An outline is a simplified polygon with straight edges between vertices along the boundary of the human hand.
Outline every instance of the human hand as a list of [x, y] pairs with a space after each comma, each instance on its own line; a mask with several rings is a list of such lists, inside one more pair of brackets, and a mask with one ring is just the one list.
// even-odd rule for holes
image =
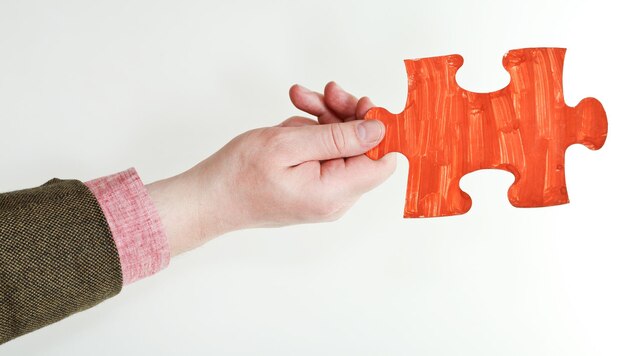
[[365, 114], [373, 105], [366, 96], [358, 100], [331, 81], [326, 86], [323, 95], [294, 84], [289, 93], [292, 103], [298, 108], [316, 117], [317, 121], [298, 116], [291, 117], [277, 126], [255, 129], [239, 135], [217, 152], [182, 174], [147, 185], [148, 190], [159, 211], [168, 236], [172, 255], [192, 249], [215, 237], [227, 232], [245, 228], [279, 226], [302, 223], [332, 221], [342, 216], [357, 200], [361, 195], [378, 185], [390, 176], [395, 168], [395, 155], [389, 155], [377, 161], [372, 160], [363, 154], [378, 144], [384, 136], [384, 125], [376, 120], [362, 121]]

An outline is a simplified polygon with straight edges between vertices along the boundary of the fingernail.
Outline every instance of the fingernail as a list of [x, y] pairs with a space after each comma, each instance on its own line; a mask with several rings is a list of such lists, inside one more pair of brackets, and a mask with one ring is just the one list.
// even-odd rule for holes
[[360, 139], [363, 143], [370, 144], [374, 143], [378, 141], [382, 138], [384, 127], [380, 121], [376, 120], [365, 120], [357, 126], [357, 133]]

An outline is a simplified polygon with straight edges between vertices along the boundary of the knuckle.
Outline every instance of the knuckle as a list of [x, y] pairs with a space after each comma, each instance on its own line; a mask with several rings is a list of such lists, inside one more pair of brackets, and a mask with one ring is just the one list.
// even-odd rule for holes
[[316, 220], [329, 222], [334, 221], [340, 218], [343, 214], [343, 206], [335, 199], [331, 199], [321, 196], [319, 196], [312, 208], [312, 214], [316, 219]]
[[277, 130], [275, 128], [271, 127], [266, 127], [268, 128], [263, 128], [254, 130], [252, 130], [256, 132], [256, 137], [259, 141], [260, 146], [261, 145], [266, 145], [274, 140], [274, 138], [276, 135]]
[[261, 128], [248, 131], [241, 135], [236, 139], [240, 141], [240, 158], [245, 166], [257, 167], [258, 166], [263, 167], [271, 155], [271, 153], [267, 150], [273, 140], [275, 133], [272, 128]]
[[295, 127], [308, 125], [315, 124], [316, 122], [310, 119], [300, 116], [291, 116], [280, 124], [279, 126], [286, 127]]
[[283, 130], [279, 127], [269, 127], [260, 129], [252, 130], [255, 132], [254, 136], [255, 144], [251, 145], [259, 148], [266, 155], [270, 155], [285, 149], [287, 145], [287, 138]]
[[277, 151], [284, 150], [288, 145], [288, 137], [284, 129], [279, 127], [280, 128], [271, 128], [267, 130], [266, 136], [262, 144], [267, 148], [273, 151]]
[[273, 156], [279, 158], [283, 158], [290, 155], [293, 149], [293, 139], [288, 130], [276, 130], [272, 135], [271, 139], [267, 143], [266, 141], [266, 146]]
[[329, 207], [324, 215], [321, 216], [322, 221], [329, 222], [335, 221], [342, 217], [344, 212], [343, 207]]
[[297, 116], [292, 116], [285, 120], [284, 120], [281, 126], [290, 126], [294, 124], [294, 123], [298, 121], [299, 117]]
[[294, 141], [293, 130], [288, 127], [273, 127], [266, 130], [268, 131], [263, 134], [264, 138], [262, 139], [260, 147], [264, 154], [264, 159], [277, 163], [283, 163], [289, 160], [293, 155], [294, 150], [298, 149], [298, 144]]
[[336, 153], [342, 155], [346, 150], [347, 143], [346, 139], [347, 139], [346, 135], [342, 127], [339, 123], [333, 123], [329, 125], [329, 131], [328, 129], [329, 135], [328, 144], [330, 149], [332, 153]]

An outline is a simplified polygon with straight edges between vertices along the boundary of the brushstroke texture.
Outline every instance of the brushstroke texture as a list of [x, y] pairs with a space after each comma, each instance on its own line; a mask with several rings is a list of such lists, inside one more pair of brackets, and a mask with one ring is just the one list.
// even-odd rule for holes
[[464, 214], [471, 208], [471, 198], [459, 188], [459, 181], [465, 174], [481, 169], [502, 169], [514, 174], [515, 180], [508, 192], [509, 201], [515, 207], [541, 207], [569, 203], [565, 181], [564, 164], [565, 149], [578, 142], [593, 150], [601, 148], [606, 139], [608, 125], [605, 111], [599, 101], [593, 98], [586, 98], [573, 108], [565, 104], [562, 85], [562, 74], [565, 48], [527, 48], [509, 51], [503, 58], [503, 66], [510, 73], [511, 81], [505, 88], [491, 93], [476, 93], [465, 90], [457, 84], [455, 77], [464, 60], [460, 55], [452, 55], [405, 61], [408, 78], [408, 96], [404, 112], [393, 114], [382, 108], [371, 108], [364, 119], [378, 119], [385, 124], [387, 132], [382, 142], [366, 154], [373, 159], [378, 159], [390, 152], [400, 152], [409, 159], [409, 172], [404, 217], [432, 217]]

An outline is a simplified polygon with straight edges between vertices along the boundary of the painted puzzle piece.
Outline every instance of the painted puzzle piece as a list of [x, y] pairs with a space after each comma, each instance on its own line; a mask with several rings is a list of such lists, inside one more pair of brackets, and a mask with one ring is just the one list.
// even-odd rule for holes
[[578, 142], [593, 150], [601, 148], [605, 142], [608, 128], [606, 114], [600, 102], [593, 98], [586, 98], [573, 108], [564, 103], [562, 83], [562, 70], [566, 50], [562, 48], [528, 48], [509, 51], [503, 58], [503, 66], [510, 73], [511, 81], [505, 88], [491, 93], [476, 93], [465, 90], [456, 83], [455, 74], [464, 62], [460, 54], [405, 61], [408, 78], [408, 97], [404, 112], [393, 114], [382, 108], [371, 108], [364, 119], [378, 119], [386, 125], [386, 135], [382, 142], [366, 154], [373, 159], [378, 159], [390, 152], [400, 152], [409, 159], [409, 172], [404, 217], [432, 217], [464, 214], [471, 208], [471, 198], [459, 188], [459, 181], [465, 174], [481, 169], [501, 169], [514, 173], [515, 181], [508, 191], [509, 202], [515, 207], [539, 207], [569, 203], [565, 181], [564, 164], [565, 149]]

